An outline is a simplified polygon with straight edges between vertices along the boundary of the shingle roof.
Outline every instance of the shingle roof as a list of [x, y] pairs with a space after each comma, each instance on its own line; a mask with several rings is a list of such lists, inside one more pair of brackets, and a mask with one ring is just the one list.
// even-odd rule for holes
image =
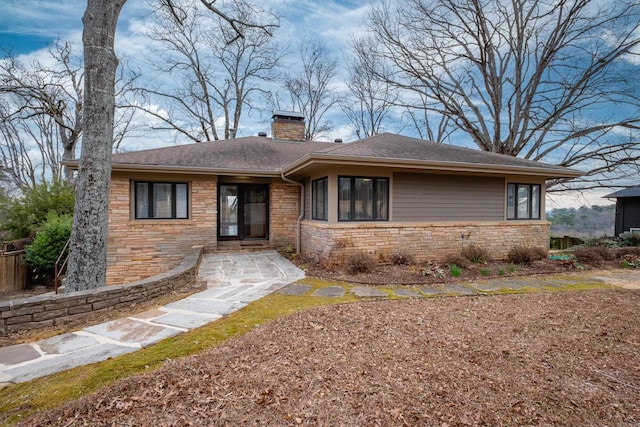
[[578, 176], [578, 172], [570, 169], [499, 154], [486, 152], [387, 133], [383, 133], [372, 137], [346, 144], [325, 142], [298, 142], [276, 141], [266, 137], [248, 137], [231, 140], [207, 142], [117, 154], [112, 155], [113, 170], [138, 166], [160, 169], [194, 169], [216, 173], [231, 171], [273, 175], [300, 165], [320, 159], [325, 163], [334, 160], [344, 162], [357, 162], [374, 161], [378, 164], [403, 162], [417, 166], [429, 164], [432, 170], [440, 165], [457, 165], [462, 168], [469, 167], [481, 167], [485, 170], [509, 170], [536, 171], [536, 175], [545, 174], [555, 177], [564, 176]]
[[488, 152], [441, 143], [427, 141], [409, 137], [387, 133], [383, 133], [371, 137], [325, 150], [328, 153], [344, 156], [356, 156], [394, 159], [417, 160], [437, 162], [453, 162], [512, 167], [541, 167], [548, 168], [558, 171], [567, 170], [566, 168], [518, 158], [511, 156]]
[[291, 163], [311, 152], [328, 148], [338, 144], [323, 142], [275, 142], [269, 138], [263, 137], [246, 137], [232, 140], [206, 142], [116, 154], [112, 155], [112, 162], [114, 169], [119, 165], [148, 165], [192, 168], [218, 170], [233, 170], [259, 172], [278, 172]]
[[632, 186], [604, 196], [606, 198], [619, 198], [636, 197], [640, 197], [640, 185], [636, 186]]

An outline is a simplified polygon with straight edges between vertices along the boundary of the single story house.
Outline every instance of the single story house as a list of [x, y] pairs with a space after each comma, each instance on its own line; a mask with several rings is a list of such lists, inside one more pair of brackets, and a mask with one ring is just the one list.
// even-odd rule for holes
[[549, 223], [544, 220], [546, 179], [580, 176], [578, 171], [502, 155], [385, 133], [349, 143], [304, 141], [305, 117], [294, 113], [276, 112], [273, 116], [272, 137], [262, 133], [257, 136], [114, 154], [110, 195], [108, 239], [108, 284], [116, 284], [158, 274], [175, 266], [190, 246], [203, 244], [206, 251], [251, 246], [278, 248], [290, 247], [338, 263], [351, 253], [364, 250], [381, 260], [397, 249], [411, 254], [418, 260], [435, 259], [459, 252], [462, 245], [475, 244], [484, 247], [496, 258], [505, 258], [510, 248], [517, 245], [549, 247]]
[[616, 198], [615, 229], [615, 236], [618, 236], [623, 233], [632, 231], [636, 232], [640, 232], [640, 186], [632, 186], [604, 196], [606, 198]]

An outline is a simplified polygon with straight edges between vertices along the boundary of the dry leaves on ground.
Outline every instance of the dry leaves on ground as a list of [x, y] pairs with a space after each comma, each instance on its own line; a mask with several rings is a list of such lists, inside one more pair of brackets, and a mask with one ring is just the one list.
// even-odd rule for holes
[[640, 290], [610, 290], [475, 297], [378, 301], [323, 307], [277, 320], [210, 351], [168, 363], [158, 371], [128, 379], [58, 409], [37, 415], [23, 424], [32, 426], [53, 425], [265, 425], [276, 426], [299, 425], [382, 426], [535, 425], [628, 426], [640, 424], [640, 322], [636, 321], [640, 305]]

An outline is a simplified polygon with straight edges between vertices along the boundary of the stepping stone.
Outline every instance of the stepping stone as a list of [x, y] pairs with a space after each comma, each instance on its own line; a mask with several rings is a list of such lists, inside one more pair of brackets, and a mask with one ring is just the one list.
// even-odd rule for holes
[[96, 334], [120, 342], [130, 344], [138, 344], [142, 347], [158, 342], [165, 338], [175, 335], [180, 332], [178, 330], [166, 328], [159, 325], [154, 325], [126, 318], [113, 321], [97, 325], [84, 329], [84, 331]]
[[535, 282], [530, 282], [519, 280], [505, 280], [502, 282], [502, 286], [504, 289], [517, 290], [521, 290], [525, 288], [526, 287], [535, 287]]
[[133, 347], [128, 347], [112, 344], [102, 344], [90, 348], [71, 353], [62, 357], [47, 358], [43, 360], [38, 360], [20, 367], [5, 370], [5, 374], [9, 377], [12, 382], [22, 382], [43, 376], [70, 369], [79, 366], [85, 365], [102, 361], [138, 350]]
[[71, 333], [67, 333], [62, 335], [43, 340], [37, 343], [44, 352], [50, 354], [62, 354], [69, 353], [94, 346], [98, 345], [99, 343], [94, 337], [84, 336]]
[[292, 296], [299, 296], [307, 292], [313, 288], [312, 286], [301, 284], [291, 284], [279, 290], [280, 294]]
[[345, 293], [344, 289], [340, 286], [332, 286], [324, 288], [323, 288], [316, 290], [313, 294], [314, 296], [331, 297], [342, 297]]
[[421, 294], [414, 290], [410, 289], [401, 288], [397, 288], [393, 290], [395, 295], [405, 297], [421, 297]]
[[493, 292], [502, 290], [504, 287], [502, 282], [486, 281], [488, 282], [482, 282], [472, 283], [471, 286], [480, 291], [487, 292]]
[[221, 317], [216, 315], [210, 316], [206, 316], [195, 314], [170, 313], [153, 320], [153, 323], [183, 328], [184, 329], [193, 329], [207, 324]]
[[462, 295], [471, 295], [476, 294], [476, 290], [468, 286], [460, 284], [448, 284], [444, 286], [444, 291], [448, 293], [450, 293], [450, 292]]
[[187, 297], [187, 298], [169, 304], [165, 306], [168, 309], [176, 309], [189, 311], [199, 313], [226, 315], [236, 310], [235, 303], [226, 301], [221, 301], [207, 300]]
[[438, 295], [446, 293], [446, 290], [445, 290], [441, 288], [429, 286], [423, 286], [419, 288], [422, 293], [424, 294], [433, 296], [434, 295]]
[[166, 314], [166, 312], [156, 308], [150, 310], [132, 315], [133, 316], [128, 316], [137, 319], [147, 320], [162, 316]]
[[375, 288], [369, 287], [359, 286], [358, 287], [354, 287], [351, 291], [355, 296], [360, 297], [387, 297], [390, 295]]
[[39, 358], [41, 354], [36, 350], [29, 344], [20, 344], [7, 347], [0, 348], [0, 363], [6, 365], [12, 365]]

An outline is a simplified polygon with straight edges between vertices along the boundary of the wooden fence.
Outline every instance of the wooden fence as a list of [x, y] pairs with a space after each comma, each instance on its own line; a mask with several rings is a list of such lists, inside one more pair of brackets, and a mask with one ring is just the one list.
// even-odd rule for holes
[[23, 264], [25, 253], [24, 249], [23, 251], [5, 252], [0, 251], [0, 292], [11, 292], [21, 290], [26, 287], [27, 271], [25, 265]]

